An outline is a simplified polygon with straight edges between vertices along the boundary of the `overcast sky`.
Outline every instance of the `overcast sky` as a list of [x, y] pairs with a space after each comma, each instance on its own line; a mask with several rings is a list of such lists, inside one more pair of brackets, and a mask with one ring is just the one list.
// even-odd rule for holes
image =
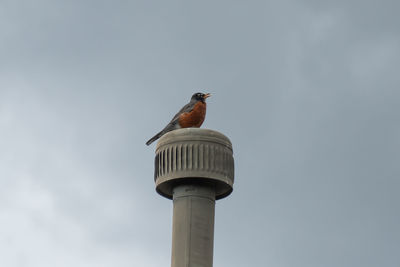
[[216, 203], [214, 267], [268, 266], [275, 267], [398, 267], [400, 262], [400, 30], [400, 1], [313, 1], [278, 0], [268, 1], [108, 1], [1, 0], [0, 5], [0, 267], [109, 267], [120, 266], [157, 267], [170, 265], [172, 222], [172, 202], [159, 196], [154, 190], [153, 167], [155, 143], [148, 148], [144, 143], [162, 128], [195, 92], [209, 92], [207, 116], [203, 127], [223, 132], [233, 142], [236, 170], [234, 190], [231, 196]]

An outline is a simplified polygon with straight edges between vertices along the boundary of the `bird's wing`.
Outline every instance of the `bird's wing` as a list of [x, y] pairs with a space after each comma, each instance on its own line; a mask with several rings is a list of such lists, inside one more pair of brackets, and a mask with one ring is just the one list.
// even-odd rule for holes
[[176, 129], [176, 125], [177, 125], [179, 120], [179, 116], [184, 113], [186, 113], [192, 111], [194, 107], [196, 102], [190, 102], [184, 106], [173, 118], [164, 128], [159, 134], [160, 134], [160, 136], [172, 130]]
[[195, 102], [191, 102], [193, 101], [190, 102], [183, 107], [173, 118], [170, 123], [172, 123], [179, 119], [179, 116], [184, 113], [186, 113], [192, 111], [195, 105]]

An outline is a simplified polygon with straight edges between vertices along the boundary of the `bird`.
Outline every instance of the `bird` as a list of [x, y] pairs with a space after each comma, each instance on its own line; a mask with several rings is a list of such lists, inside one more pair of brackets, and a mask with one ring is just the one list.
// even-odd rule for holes
[[212, 95], [209, 93], [197, 93], [193, 94], [189, 103], [182, 107], [182, 108], [172, 119], [165, 127], [165, 128], [158, 133], [146, 142], [146, 145], [149, 145], [166, 133], [176, 129], [194, 127], [199, 128], [202, 124], [205, 118], [206, 112], [206, 104], [205, 100]]

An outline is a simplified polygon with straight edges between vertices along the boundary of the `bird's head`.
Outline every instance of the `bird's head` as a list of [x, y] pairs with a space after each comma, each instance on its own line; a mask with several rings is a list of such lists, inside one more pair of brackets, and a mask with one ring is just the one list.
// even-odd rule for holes
[[191, 100], [200, 101], [204, 102], [206, 98], [210, 97], [212, 95], [209, 93], [204, 94], [202, 93], [196, 93], [192, 96]]

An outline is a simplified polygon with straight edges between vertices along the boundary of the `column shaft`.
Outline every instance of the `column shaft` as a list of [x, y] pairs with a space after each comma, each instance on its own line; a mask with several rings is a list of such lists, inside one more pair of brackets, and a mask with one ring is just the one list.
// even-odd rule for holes
[[172, 248], [172, 267], [212, 267], [213, 263], [214, 218], [215, 210], [215, 187], [192, 184], [180, 185], [173, 188], [173, 225]]

